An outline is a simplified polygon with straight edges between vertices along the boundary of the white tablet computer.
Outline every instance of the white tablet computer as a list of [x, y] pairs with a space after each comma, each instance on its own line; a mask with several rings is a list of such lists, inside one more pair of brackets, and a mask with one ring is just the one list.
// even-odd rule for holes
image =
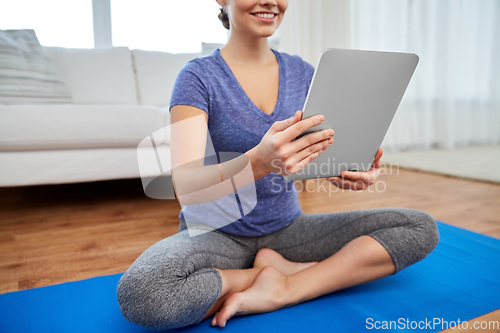
[[303, 110], [303, 118], [323, 113], [325, 119], [322, 124], [311, 129], [315, 131], [331, 128], [335, 131], [334, 142], [312, 162], [295, 174], [285, 176], [285, 180], [295, 180], [339, 176], [342, 171], [368, 171], [383, 140], [417, 65], [419, 58], [416, 54], [404, 53], [337, 49], [328, 49], [322, 55], [312, 80]]

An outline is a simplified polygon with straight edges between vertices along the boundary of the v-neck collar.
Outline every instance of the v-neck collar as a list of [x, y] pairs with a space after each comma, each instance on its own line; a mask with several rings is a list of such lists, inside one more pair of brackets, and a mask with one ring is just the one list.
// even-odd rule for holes
[[280, 58], [280, 54], [273, 49], [271, 49], [275, 55], [278, 62], [279, 68], [279, 84], [278, 97], [274, 108], [271, 114], [268, 114], [261, 110], [250, 98], [244, 90], [229, 66], [221, 55], [220, 53], [220, 49], [216, 49], [214, 52], [216, 53], [216, 56], [224, 70], [231, 78], [236, 84], [241, 93], [247, 101], [248, 103], [252, 105], [253, 110], [260, 116], [268, 121], [274, 120], [277, 116], [279, 111], [282, 104], [281, 98], [283, 98], [285, 86], [285, 75], [284, 70], [282, 66], [282, 62]]

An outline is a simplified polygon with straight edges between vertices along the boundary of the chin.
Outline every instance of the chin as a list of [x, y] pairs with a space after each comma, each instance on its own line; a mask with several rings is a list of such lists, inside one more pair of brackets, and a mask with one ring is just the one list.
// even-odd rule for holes
[[271, 33], [264, 33], [260, 36], [263, 38], [267, 38], [270, 37], [275, 33], [273, 32]]
[[275, 27], [271, 28], [259, 29], [256, 34], [263, 38], [266, 38], [271, 36], [275, 33], [277, 28], [273, 28]]

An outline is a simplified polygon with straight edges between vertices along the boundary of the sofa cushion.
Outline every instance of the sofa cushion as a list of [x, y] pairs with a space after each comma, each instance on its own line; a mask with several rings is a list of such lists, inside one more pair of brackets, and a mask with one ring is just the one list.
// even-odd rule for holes
[[53, 60], [58, 74], [66, 84], [73, 98], [74, 104], [138, 104], [137, 93], [131, 55], [128, 47], [107, 47], [91, 49], [83, 49], [55, 47], [43, 47], [47, 55]]
[[[141, 169], [139, 169], [138, 156], [156, 154], [152, 148], [135, 148], [70, 149], [66, 150], [62, 149], [46, 151], [32, 151], [0, 152], [0, 157], [2, 172], [0, 172], [0, 187], [51, 184], [74, 183], [115, 179], [153, 177], [157, 176], [158, 163], [156, 159], [141, 160]], [[170, 167], [170, 147], [162, 145], [157, 147], [156, 151], [158, 155], [164, 157], [162, 161], [163, 173], [166, 176], [171, 174]]]
[[58, 76], [54, 64], [45, 54], [33, 30], [0, 30], [0, 104], [33, 104], [56, 103], [71, 103], [72, 99], [64, 83]]
[[[137, 147], [141, 140], [152, 133], [164, 127], [164, 116], [159, 108], [151, 106], [99, 105], [50, 105], [24, 106], [20, 105], [4, 106], [0, 105], [0, 151], [37, 150], [87, 148]], [[164, 142], [164, 138], [160, 138], [159, 142]]]
[[[0, 172], [0, 187], [15, 186], [72, 183], [116, 179], [148, 177], [156, 177], [159, 166], [156, 159], [141, 159], [141, 169], [139, 169], [138, 156], [147, 156], [155, 153], [154, 148], [133, 148], [66, 149], [62, 149], [46, 151], [32, 151], [0, 152], [0, 157], [2, 172]], [[164, 176], [170, 175], [170, 149], [167, 145], [157, 146], [156, 153], [163, 158], [162, 163]]]
[[131, 50], [133, 56], [138, 88], [140, 104], [145, 105], [165, 106], [169, 105], [171, 93], [178, 73], [184, 65], [192, 59], [199, 56], [199, 53], [172, 54], [164, 52], [137, 50]]

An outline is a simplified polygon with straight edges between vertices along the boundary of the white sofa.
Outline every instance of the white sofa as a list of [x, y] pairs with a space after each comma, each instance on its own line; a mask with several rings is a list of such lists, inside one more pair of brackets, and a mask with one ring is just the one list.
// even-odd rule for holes
[[[7, 105], [0, 105], [0, 187], [83, 182], [127, 178], [137, 178], [143, 175], [157, 176], [158, 165], [155, 159], [141, 165], [141, 173], [138, 164], [138, 146], [141, 141], [169, 124], [168, 106], [173, 85], [178, 72], [187, 61], [201, 54], [177, 54], [129, 49], [124, 47], [89, 49], [70, 49], [54, 47], [44, 47], [45, 52], [55, 64], [58, 75], [65, 83], [73, 99], [73, 104]], [[160, 130], [154, 138], [157, 151], [164, 158], [163, 163], [169, 164], [169, 135]], [[141, 148], [143, 156], [154, 156], [146, 148]], [[164, 171], [169, 169], [163, 165]]]

